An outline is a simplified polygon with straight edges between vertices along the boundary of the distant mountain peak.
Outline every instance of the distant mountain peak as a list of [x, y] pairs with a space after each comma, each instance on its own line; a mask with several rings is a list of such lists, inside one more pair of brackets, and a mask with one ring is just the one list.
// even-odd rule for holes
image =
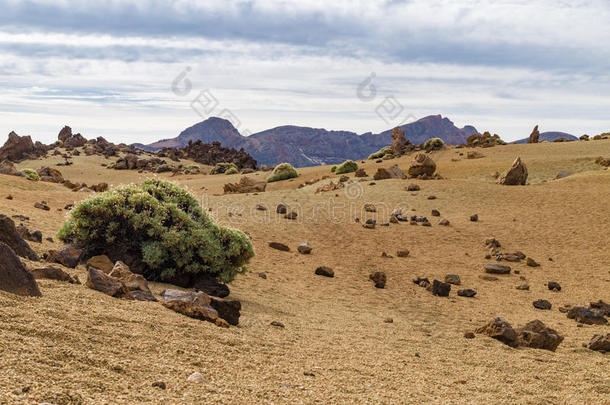
[[[349, 159], [355, 160], [365, 158], [372, 153], [392, 143], [391, 132], [392, 128], [378, 134], [367, 133], [360, 135], [350, 131], [332, 130], [291, 125], [283, 125], [256, 133], [247, 137], [241, 135], [229, 120], [218, 117], [211, 117], [184, 130], [175, 138], [162, 140], [149, 145], [137, 145], [146, 150], [156, 150], [166, 147], [184, 147], [191, 141], [200, 140], [204, 143], [220, 142], [225, 147], [238, 149], [242, 148], [256, 159], [260, 164], [273, 165], [283, 162], [288, 162], [298, 167], [310, 166], [317, 164], [337, 164]], [[424, 143], [429, 138], [438, 137], [448, 144], [465, 144], [468, 136], [478, 131], [473, 126], [457, 127], [446, 117], [437, 114], [424, 117], [414, 122], [401, 126], [407, 139], [416, 144]]]

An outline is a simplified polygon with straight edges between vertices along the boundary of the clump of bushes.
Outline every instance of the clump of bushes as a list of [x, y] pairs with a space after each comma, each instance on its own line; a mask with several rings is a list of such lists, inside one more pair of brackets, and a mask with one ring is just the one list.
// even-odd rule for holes
[[335, 173], [336, 174], [342, 174], [354, 172], [358, 169], [358, 167], [357, 163], [351, 160], [347, 160], [336, 168]]
[[391, 146], [387, 146], [372, 154], [367, 158], [370, 159], [381, 159], [385, 157], [387, 155], [392, 155], [392, 150]]
[[271, 174], [267, 180], [268, 183], [278, 181], [294, 178], [298, 177], [298, 173], [291, 164], [287, 163], [281, 163], [275, 167]]
[[236, 168], [238, 167], [229, 167], [224, 173], [227, 175], [238, 174], [239, 172], [240, 171]]
[[32, 169], [27, 168], [22, 170], [28, 180], [37, 181], [39, 181], [39, 177], [37, 173]]
[[497, 145], [505, 145], [506, 143], [496, 134], [492, 135], [487, 131], [482, 134], [477, 133], [470, 135], [467, 139], [467, 146], [474, 147], [491, 147]]
[[436, 149], [441, 149], [444, 145], [444, 143], [442, 139], [438, 138], [431, 138], [427, 140], [426, 141], [423, 146], [425, 150]]
[[331, 172], [334, 173], [335, 173], [335, 172], [337, 168], [336, 164], [335, 166], [331, 167]]
[[210, 174], [220, 174], [225, 173], [231, 169], [235, 169], [235, 173], [240, 172], [238, 168], [234, 163], [230, 162], [219, 162], [221, 163], [217, 163], [215, 167], [210, 171]]
[[184, 174], [198, 174], [200, 173], [200, 169], [199, 166], [193, 165], [191, 165], [184, 168]]
[[86, 250], [89, 255], [120, 251], [135, 257], [139, 264], [143, 264], [145, 277], [150, 280], [165, 281], [188, 274], [207, 273], [226, 282], [233, 280], [237, 275], [246, 271], [245, 265], [254, 254], [249, 238], [242, 232], [231, 228], [218, 226], [201, 207], [195, 197], [185, 190], [172, 183], [157, 179], [148, 179], [140, 186], [134, 185], [122, 186], [81, 202], [74, 207], [69, 218], [62, 226], [57, 235], [62, 241], [74, 244]]

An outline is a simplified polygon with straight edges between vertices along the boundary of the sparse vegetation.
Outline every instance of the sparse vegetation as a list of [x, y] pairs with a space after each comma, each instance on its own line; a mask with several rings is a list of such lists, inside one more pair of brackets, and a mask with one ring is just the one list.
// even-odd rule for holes
[[444, 145], [444, 143], [442, 139], [438, 138], [430, 138], [425, 142], [423, 146], [425, 150], [434, 149], [441, 149]]
[[235, 173], [232, 174], [238, 173], [239, 171], [238, 167], [233, 163], [231, 162], [223, 162], [216, 164], [216, 165], [210, 172], [210, 174], [221, 174], [225, 173], [231, 169], [235, 169]]
[[335, 174], [342, 174], [354, 172], [358, 169], [358, 164], [352, 160], [348, 160], [343, 163], [337, 167], [336, 166]]
[[291, 164], [287, 163], [281, 163], [275, 167], [273, 171], [269, 177], [268, 176], [267, 182], [272, 182], [284, 180], [298, 177], [298, 173]]
[[92, 255], [118, 249], [134, 254], [146, 265], [146, 277], [151, 280], [166, 280], [184, 273], [195, 273], [207, 272], [226, 282], [233, 280], [237, 274], [245, 272], [245, 265], [254, 254], [252, 246], [247, 236], [241, 231], [216, 225], [212, 218], [204, 212], [194, 196], [172, 183], [156, 179], [149, 179], [140, 186], [133, 185], [123, 186], [81, 202], [72, 210], [70, 218], [64, 223], [57, 235], [63, 242], [70, 242], [82, 247]]
[[37, 181], [39, 181], [39, 177], [37, 173], [32, 169], [27, 168], [22, 170], [28, 180]]
[[238, 167], [229, 167], [224, 173], [227, 175], [238, 174], [239, 172], [237, 168]]
[[336, 165], [331, 167], [331, 172], [335, 173], [334, 172], [336, 171], [337, 167]]
[[392, 150], [391, 146], [387, 146], [372, 154], [367, 158], [370, 159], [380, 159], [384, 158], [385, 155], [392, 155]]

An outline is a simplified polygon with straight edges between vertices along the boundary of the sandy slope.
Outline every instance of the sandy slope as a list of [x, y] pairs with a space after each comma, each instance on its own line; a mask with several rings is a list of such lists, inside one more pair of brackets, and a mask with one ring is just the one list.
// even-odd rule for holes
[[[301, 182], [330, 173], [328, 167], [302, 169], [300, 179], [271, 184], [265, 194], [220, 196], [224, 182], [237, 180], [239, 176], [178, 176], [173, 178], [199, 196], [220, 222], [240, 228], [251, 234], [257, 255], [249, 267], [251, 272], [232, 283], [232, 295], [243, 302], [240, 326], [224, 329], [178, 315], [155, 303], [120, 301], [83, 287], [48, 281], [40, 282], [43, 298], [23, 298], [0, 292], [0, 404], [51, 402], [55, 404], [104, 403], [415, 403], [598, 404], [610, 400], [610, 357], [581, 347], [596, 333], [610, 333], [610, 326], [579, 326], [556, 309], [563, 304], [582, 304], [601, 299], [610, 302], [610, 206], [610, 172], [591, 162], [599, 154], [610, 158], [610, 140], [559, 144], [513, 145], [482, 150], [486, 158], [467, 161], [457, 148], [433, 154], [445, 181], [417, 181], [422, 191], [414, 193], [403, 190], [411, 179], [356, 183], [348, 187], [352, 200], [342, 191], [314, 195], [319, 184], [296, 189]], [[0, 175], [0, 209], [1, 213], [29, 215], [28, 226], [52, 237], [67, 214], [59, 207], [90, 195], [72, 192], [61, 186]], [[566, 335], [556, 353], [529, 349], [514, 349], [481, 335], [470, 341], [462, 335], [500, 315], [516, 327], [537, 318]], [[483, 240], [494, 235], [508, 251], [521, 250], [543, 264], [538, 269], [515, 264], [532, 288], [529, 292], [513, 289], [523, 281], [515, 274], [494, 282], [479, 280], [486, 252]], [[62, 173], [72, 181], [123, 183], [140, 181], [148, 175], [101, 168], [102, 157], [80, 157]], [[432, 228], [403, 224], [369, 230], [354, 222], [353, 217], [368, 218], [361, 208], [368, 202], [377, 203], [381, 223], [394, 207], [432, 218]], [[447, 272], [460, 274], [463, 286], [479, 291], [475, 299], [456, 297], [454, 288], [449, 299], [437, 297], [410, 282], [415, 275], [442, 279]], [[490, 173], [504, 170], [518, 154], [528, 164], [531, 186], [505, 187], [496, 185]], [[276, 217], [274, 206], [281, 201], [301, 212], [297, 222]], [[377, 291], [367, 277], [372, 270], [384, 270], [388, 276], [387, 289]], [[336, 277], [330, 280], [312, 274], [319, 264], [334, 267]], [[379, 165], [369, 161], [364, 166], [371, 176], [377, 166], [408, 165], [409, 157]], [[541, 297], [553, 302], [552, 311], [536, 311], [531, 302]], [[269, 249], [266, 243], [279, 240], [294, 248], [290, 254]], [[297, 254], [296, 245], [307, 239], [315, 249], [310, 257]], [[452, 226], [438, 227], [429, 210], [437, 208]], [[186, 383], [186, 378], [196, 370], [207, 378], [203, 384]], [[381, 258], [382, 251], [394, 256], [397, 249], [410, 249], [409, 258]], [[544, 284], [553, 279], [564, 287], [560, 293], [549, 292]], [[38, 200], [46, 200], [53, 209], [48, 213], [32, 208]], [[563, 180], [552, 180], [561, 169], [577, 173]], [[31, 245], [39, 252], [60, 244], [46, 242]], [[166, 381], [167, 391], [151, 387], [153, 381]], [[268, 325], [273, 319], [285, 323], [284, 330]], [[46, 162], [29, 161], [19, 167], [37, 167]], [[271, 209], [265, 212], [253, 210], [259, 202]], [[480, 222], [469, 222], [469, 215], [479, 213]], [[84, 267], [73, 272], [85, 281]], [[166, 286], [153, 285], [156, 294]], [[267, 272], [266, 281], [256, 273]], [[395, 323], [382, 322], [391, 316]]]

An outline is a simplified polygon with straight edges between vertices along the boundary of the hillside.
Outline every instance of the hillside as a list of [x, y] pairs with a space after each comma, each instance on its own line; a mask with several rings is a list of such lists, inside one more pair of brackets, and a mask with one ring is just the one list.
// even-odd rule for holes
[[[579, 325], [558, 309], [566, 305], [584, 305], [601, 299], [610, 303], [608, 248], [610, 171], [593, 162], [598, 155], [610, 158], [610, 140], [585, 142], [518, 144], [479, 149], [485, 157], [466, 160], [467, 149], [447, 148], [430, 154], [444, 180], [410, 180], [354, 181], [351, 173], [347, 189], [315, 194], [316, 189], [329, 179], [299, 188], [303, 184], [329, 174], [337, 182], [328, 165], [299, 169], [300, 178], [268, 184], [267, 191], [255, 194], [221, 195], [224, 183], [238, 181], [241, 175], [178, 175], [109, 170], [100, 165], [112, 161], [101, 156], [74, 156], [73, 165], [59, 168], [66, 179], [91, 184], [104, 180], [113, 187], [155, 177], [171, 180], [190, 190], [221, 224], [247, 231], [257, 252], [246, 273], [231, 284], [231, 296], [242, 301], [240, 325], [226, 329], [178, 314], [156, 303], [115, 299], [81, 285], [39, 279], [42, 298], [25, 298], [0, 291], [0, 403], [25, 404], [47, 402], [55, 404], [106, 403], [129, 404], [186, 403], [393, 403], [604, 404], [610, 396], [610, 360], [607, 355], [584, 348], [594, 334], [608, 334], [609, 325]], [[54, 236], [69, 213], [63, 207], [93, 194], [71, 191], [59, 184], [29, 181], [20, 177], [0, 175], [0, 213], [30, 217], [20, 222], [43, 233], [43, 243], [29, 242], [38, 255], [62, 245]], [[566, 338], [555, 351], [511, 347], [478, 333], [473, 340], [463, 337], [499, 315], [516, 327], [538, 318]], [[515, 272], [490, 281], [481, 279], [488, 251], [483, 241], [493, 235], [506, 251], [521, 251], [541, 264], [538, 268], [510, 262]], [[354, 219], [376, 218], [382, 224], [396, 206], [410, 215], [428, 216], [433, 226], [425, 227], [402, 223], [366, 229]], [[529, 186], [498, 186], [491, 173], [504, 172], [519, 155], [528, 167]], [[411, 282], [415, 276], [443, 280], [446, 274], [459, 274], [462, 286], [453, 286], [449, 297], [438, 297]], [[407, 169], [411, 155], [378, 164], [370, 160], [361, 165], [371, 177], [377, 169], [395, 164]], [[19, 170], [64, 162], [60, 156], [19, 162]], [[298, 221], [289, 221], [274, 212], [281, 201], [299, 213]], [[388, 277], [385, 289], [374, 288], [368, 274], [383, 270]], [[318, 265], [334, 268], [334, 279], [314, 275]], [[472, 288], [478, 292], [474, 299], [456, 296], [457, 288]], [[551, 310], [537, 310], [531, 303], [541, 298], [552, 302]], [[300, 255], [295, 248], [304, 240], [314, 248], [310, 255]], [[271, 249], [268, 244], [275, 241], [289, 245], [290, 253]], [[85, 267], [65, 270], [86, 281]], [[186, 380], [194, 372], [200, 372], [205, 380], [197, 384]], [[439, 227], [433, 208], [452, 223]], [[34, 209], [34, 203], [45, 199], [51, 210]], [[169, 285], [151, 283], [152, 292], [157, 295]], [[550, 280], [562, 284], [559, 293], [546, 288]], [[412, 182], [422, 187], [418, 193], [404, 190]], [[377, 206], [377, 213], [364, 212], [366, 202]], [[554, 181], [560, 169], [574, 174]], [[409, 249], [408, 257], [396, 257], [397, 250]], [[160, 380], [168, 385], [165, 390], [151, 386]], [[254, 172], [251, 177], [262, 180], [268, 173]], [[254, 208], [259, 204], [269, 207], [266, 212]], [[514, 288], [528, 283], [529, 291]], [[476, 212], [478, 223], [468, 220]], [[24, 261], [30, 269], [38, 263]]]
[[[240, 135], [238, 131], [228, 120], [213, 117], [184, 130], [175, 138], [164, 140], [147, 145], [135, 144], [134, 146], [151, 151], [158, 150], [164, 147], [182, 147], [187, 145], [189, 141], [200, 139], [203, 143], [219, 142], [226, 147], [238, 149], [242, 148], [261, 164], [270, 166], [287, 161], [297, 167], [304, 167], [325, 164], [338, 164], [350, 159], [355, 160], [365, 158], [372, 153], [392, 143], [391, 129], [378, 134], [369, 133], [361, 135], [347, 131], [329, 131], [324, 129], [294, 126], [282, 126], [256, 133], [248, 137]], [[411, 143], [420, 144], [433, 137], [439, 137], [448, 144], [455, 145], [465, 143], [468, 136], [477, 132], [473, 126], [467, 126], [461, 129], [456, 127], [450, 120], [439, 115], [433, 115], [421, 119], [415, 122], [401, 126]]]

